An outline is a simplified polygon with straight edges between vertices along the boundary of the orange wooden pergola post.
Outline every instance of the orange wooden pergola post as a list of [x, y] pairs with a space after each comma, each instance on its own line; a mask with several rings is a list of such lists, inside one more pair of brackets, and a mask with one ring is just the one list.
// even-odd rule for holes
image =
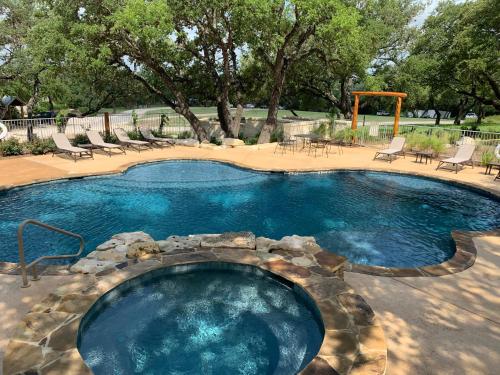
[[359, 104], [359, 97], [363, 95], [364, 96], [377, 96], [396, 97], [396, 106], [394, 122], [393, 130], [393, 134], [396, 135], [398, 134], [400, 115], [402, 104], [402, 100], [407, 97], [407, 93], [395, 92], [377, 92], [353, 91], [352, 93], [354, 96], [354, 103], [351, 128], [356, 131], [357, 127], [357, 123]]

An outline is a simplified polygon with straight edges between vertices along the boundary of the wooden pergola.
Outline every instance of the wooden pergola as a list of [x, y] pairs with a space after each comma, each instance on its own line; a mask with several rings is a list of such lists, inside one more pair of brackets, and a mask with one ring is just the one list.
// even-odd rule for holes
[[402, 103], [403, 98], [407, 97], [407, 93], [395, 92], [382, 92], [360, 91], [353, 91], [351, 95], [354, 95], [354, 104], [352, 120], [352, 124], [351, 128], [356, 131], [357, 127], [357, 123], [359, 103], [359, 96], [375, 96], [396, 97], [396, 106], [394, 122], [393, 130], [393, 134], [396, 135], [398, 134], [399, 122]]

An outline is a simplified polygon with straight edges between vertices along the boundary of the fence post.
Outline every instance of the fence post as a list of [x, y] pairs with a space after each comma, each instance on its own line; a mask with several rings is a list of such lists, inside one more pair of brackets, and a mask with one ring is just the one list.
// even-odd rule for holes
[[104, 124], [106, 137], [110, 137], [110, 121], [109, 112], [104, 112]]

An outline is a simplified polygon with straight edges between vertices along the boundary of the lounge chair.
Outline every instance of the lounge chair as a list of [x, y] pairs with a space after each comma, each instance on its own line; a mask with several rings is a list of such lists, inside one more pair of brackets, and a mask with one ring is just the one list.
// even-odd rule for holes
[[450, 164], [454, 167], [455, 173], [458, 173], [459, 167], [464, 165], [468, 163], [473, 167], [472, 157], [476, 147], [474, 144], [463, 144], [458, 147], [458, 149], [454, 157], [444, 159], [440, 161], [436, 169], [437, 170], [446, 165]]
[[146, 141], [148, 141], [150, 144], [155, 145], [171, 147], [175, 145], [175, 141], [173, 139], [165, 138], [158, 137], [154, 136], [149, 128], [141, 127], [139, 128], [140, 132]]
[[119, 145], [111, 143], [105, 143], [100, 134], [96, 131], [88, 130], [90, 131], [86, 131], [86, 134], [90, 142], [94, 148], [102, 149], [105, 152], [110, 156], [112, 155], [112, 151], [110, 150], [118, 150], [125, 155], [125, 151], [123, 147]]
[[394, 137], [391, 142], [389, 146], [389, 148], [376, 152], [376, 153], [373, 159], [374, 160], [378, 157], [382, 155], [386, 155], [388, 158], [389, 162], [392, 162], [393, 158], [395, 159], [397, 155], [405, 155], [404, 152], [405, 138], [403, 137]]
[[142, 147], [145, 149], [150, 148], [148, 149], [152, 149], [152, 147], [150, 143], [146, 141], [134, 140], [130, 139], [130, 138], [125, 130], [121, 128], [118, 128], [114, 130], [115, 135], [117, 136], [118, 140], [121, 145], [126, 147], [130, 147], [140, 152]]
[[51, 135], [56, 147], [56, 148], [53, 152], [53, 157], [57, 153], [62, 153], [70, 155], [76, 163], [77, 156], [82, 157], [89, 157], [93, 159], [93, 153], [92, 149], [87, 149], [79, 147], [72, 146], [69, 141], [65, 134], [59, 133]]

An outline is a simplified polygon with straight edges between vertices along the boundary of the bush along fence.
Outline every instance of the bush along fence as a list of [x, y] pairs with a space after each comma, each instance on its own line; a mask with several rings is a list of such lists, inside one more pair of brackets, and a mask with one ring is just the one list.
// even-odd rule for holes
[[[476, 164], [486, 164], [495, 159], [494, 152], [495, 147], [500, 143], [500, 132], [488, 132], [467, 130], [417, 124], [400, 124], [398, 135], [406, 138], [406, 151], [410, 153], [418, 151], [432, 151], [435, 157], [454, 155], [458, 146], [465, 143], [476, 144], [476, 149], [473, 159]], [[364, 146], [372, 146], [382, 148], [387, 146], [393, 138], [393, 125], [386, 123], [371, 122], [352, 130], [350, 122], [344, 121], [336, 122], [320, 122], [314, 125], [310, 132], [324, 137], [331, 138], [346, 144], [354, 144]], [[287, 133], [292, 139], [295, 134], [307, 133], [304, 129], [304, 125], [287, 124], [292, 128], [285, 131], [285, 137]]]

